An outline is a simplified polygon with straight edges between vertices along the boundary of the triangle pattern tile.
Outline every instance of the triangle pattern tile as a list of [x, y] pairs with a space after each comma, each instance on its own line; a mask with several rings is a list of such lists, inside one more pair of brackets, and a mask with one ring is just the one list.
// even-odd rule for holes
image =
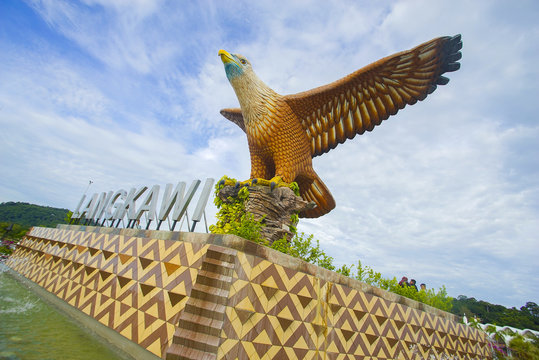
[[[289, 358], [318, 359], [317, 351], [325, 349], [324, 357], [330, 359], [371, 359], [458, 356], [472, 359], [488, 357], [488, 346], [483, 335], [473, 329], [446, 319], [339, 284], [335, 284], [276, 264], [253, 255], [237, 252], [233, 267], [223, 264], [230, 287], [227, 292], [209, 287], [198, 280], [199, 268], [204, 264], [208, 249], [229, 251], [214, 245], [154, 239], [71, 229], [53, 229], [34, 227], [21, 242], [7, 264], [17, 271], [104, 324], [145, 347], [159, 357], [163, 357], [181, 322], [181, 315], [190, 312], [185, 324], [195, 312], [202, 322], [189, 331], [208, 332], [218, 336], [208, 338], [208, 344], [197, 344], [213, 352], [213, 358], [263, 358], [284, 359]], [[208, 260], [208, 267], [214, 266], [213, 260]]]

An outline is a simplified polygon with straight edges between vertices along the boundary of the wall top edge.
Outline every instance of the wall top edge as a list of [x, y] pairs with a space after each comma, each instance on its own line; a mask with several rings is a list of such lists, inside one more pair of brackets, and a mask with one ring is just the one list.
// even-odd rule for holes
[[210, 244], [234, 249], [269, 261], [296, 271], [315, 276], [326, 281], [346, 286], [384, 299], [391, 302], [397, 303], [441, 317], [449, 320], [458, 322], [458, 316], [388, 291], [373, 286], [349, 277], [306, 262], [302, 260], [234, 235], [211, 234], [188, 232], [157, 230], [148, 230], [102, 227], [78, 225], [67, 225], [59, 224], [56, 229], [75, 231], [80, 231], [113, 235], [118, 235], [151, 239], [178, 241], [182, 241], [201, 244]]

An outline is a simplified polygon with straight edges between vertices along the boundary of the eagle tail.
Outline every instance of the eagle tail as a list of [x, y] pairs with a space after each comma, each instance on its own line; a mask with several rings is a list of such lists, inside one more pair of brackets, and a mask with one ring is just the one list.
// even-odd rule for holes
[[328, 213], [335, 208], [335, 200], [326, 186], [318, 176], [314, 174], [316, 176], [312, 181], [306, 182], [298, 181], [301, 197], [306, 201], [315, 203], [317, 207], [300, 212], [299, 216], [303, 218], [316, 218]]

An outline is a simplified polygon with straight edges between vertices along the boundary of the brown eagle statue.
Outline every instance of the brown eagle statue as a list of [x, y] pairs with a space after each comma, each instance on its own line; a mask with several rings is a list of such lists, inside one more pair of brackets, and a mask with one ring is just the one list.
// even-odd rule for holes
[[246, 133], [251, 157], [251, 180], [245, 183], [267, 182], [273, 186], [294, 181], [298, 183], [301, 197], [306, 201], [315, 203], [317, 207], [301, 212], [300, 217], [315, 218], [323, 215], [335, 208], [335, 201], [327, 188], [312, 167], [312, 158], [327, 152], [346, 140], [371, 130], [400, 109], [424, 99], [436, 89], [437, 85], [446, 85], [450, 80], [441, 74], [458, 70], [460, 65], [462, 43], [460, 34], [453, 37], [442, 37], [431, 40], [412, 49], [383, 58], [330, 84], [292, 95], [279, 95], [257, 77], [250, 63], [245, 57], [222, 50], [218, 53], [224, 64], [226, 75], [236, 94], [241, 108], [221, 109], [222, 115], [236, 124]]

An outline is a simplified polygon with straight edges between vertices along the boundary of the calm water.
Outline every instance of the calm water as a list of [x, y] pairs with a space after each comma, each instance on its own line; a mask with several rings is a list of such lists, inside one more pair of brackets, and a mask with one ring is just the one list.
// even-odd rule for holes
[[117, 360], [126, 358], [116, 353], [95, 336], [83, 330], [70, 319], [45, 302], [6, 272], [6, 266], [0, 263], [0, 360], [28, 359], [45, 360]]

